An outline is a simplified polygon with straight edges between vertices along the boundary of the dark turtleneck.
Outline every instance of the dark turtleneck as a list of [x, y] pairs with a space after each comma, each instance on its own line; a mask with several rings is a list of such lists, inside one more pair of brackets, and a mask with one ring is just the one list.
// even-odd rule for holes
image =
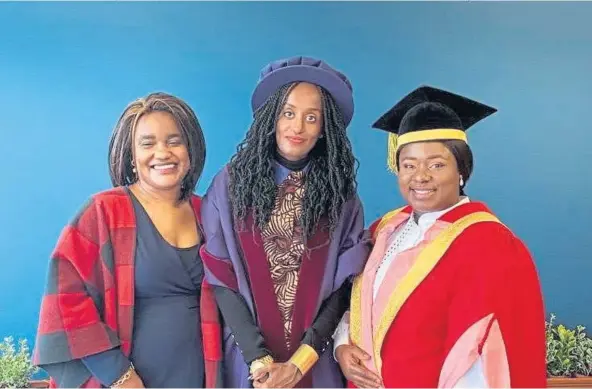
[[278, 163], [284, 167], [292, 171], [300, 171], [306, 166], [310, 159], [308, 155], [305, 157], [297, 161], [291, 161], [287, 159], [282, 156], [276, 151], [275, 154], [275, 158]]

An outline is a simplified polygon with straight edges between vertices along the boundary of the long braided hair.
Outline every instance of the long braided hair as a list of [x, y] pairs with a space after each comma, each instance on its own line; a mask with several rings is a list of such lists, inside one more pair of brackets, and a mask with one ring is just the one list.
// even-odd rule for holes
[[[322, 99], [323, 119], [322, 137], [317, 142], [309, 154], [309, 169], [305, 178], [303, 209], [300, 222], [306, 240], [312, 235], [322, 217], [326, 217], [330, 233], [334, 231], [345, 203], [355, 195], [357, 188], [356, 174], [358, 163], [353, 154], [351, 144], [346, 133], [346, 127], [338, 107], [330, 94], [319, 86]], [[295, 84], [280, 87], [255, 113], [253, 122], [243, 141], [238, 145], [236, 154], [232, 157], [229, 166], [229, 197], [235, 219], [243, 222], [250, 211], [258, 228], [262, 229], [269, 220], [275, 203], [277, 188], [274, 178], [273, 159], [277, 147], [275, 137], [276, 123], [287, 96]]]

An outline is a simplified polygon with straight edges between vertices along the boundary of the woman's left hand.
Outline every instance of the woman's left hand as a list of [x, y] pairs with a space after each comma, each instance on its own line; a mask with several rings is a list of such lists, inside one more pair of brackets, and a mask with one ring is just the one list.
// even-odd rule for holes
[[257, 370], [254, 374], [255, 377], [263, 377], [268, 375], [268, 379], [263, 382], [260, 382], [254, 379], [253, 384], [255, 388], [292, 388], [298, 384], [302, 377], [302, 374], [298, 368], [293, 364], [289, 362], [284, 363], [273, 363]]

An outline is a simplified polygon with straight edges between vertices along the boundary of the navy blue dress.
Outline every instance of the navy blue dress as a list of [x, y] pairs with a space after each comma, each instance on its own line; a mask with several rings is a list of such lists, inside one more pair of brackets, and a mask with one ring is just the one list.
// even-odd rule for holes
[[199, 304], [200, 288], [204, 273], [203, 265], [198, 253], [198, 246], [187, 248], [177, 248], [170, 245], [160, 234], [139, 201], [128, 191], [133, 201], [137, 224], [137, 236], [135, 258], [135, 301], [133, 334], [131, 355], [128, 361], [118, 348], [82, 359], [86, 366], [106, 387], [117, 380], [128, 367], [130, 359], [146, 387], [203, 387], [205, 383], [205, 372], [201, 333]]

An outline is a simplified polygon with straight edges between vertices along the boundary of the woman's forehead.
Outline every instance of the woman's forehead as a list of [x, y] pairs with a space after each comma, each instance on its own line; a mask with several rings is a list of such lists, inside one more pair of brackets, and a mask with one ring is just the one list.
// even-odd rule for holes
[[286, 99], [286, 105], [296, 106], [300, 108], [319, 108], [321, 105], [321, 94], [317, 86], [313, 84], [303, 82], [298, 84], [291, 89]]
[[399, 153], [400, 158], [409, 158], [426, 159], [439, 157], [444, 158], [448, 158], [452, 157], [452, 154], [448, 148], [442, 142], [438, 141], [430, 141], [428, 142], [416, 142], [408, 144], [402, 147], [400, 154]]

